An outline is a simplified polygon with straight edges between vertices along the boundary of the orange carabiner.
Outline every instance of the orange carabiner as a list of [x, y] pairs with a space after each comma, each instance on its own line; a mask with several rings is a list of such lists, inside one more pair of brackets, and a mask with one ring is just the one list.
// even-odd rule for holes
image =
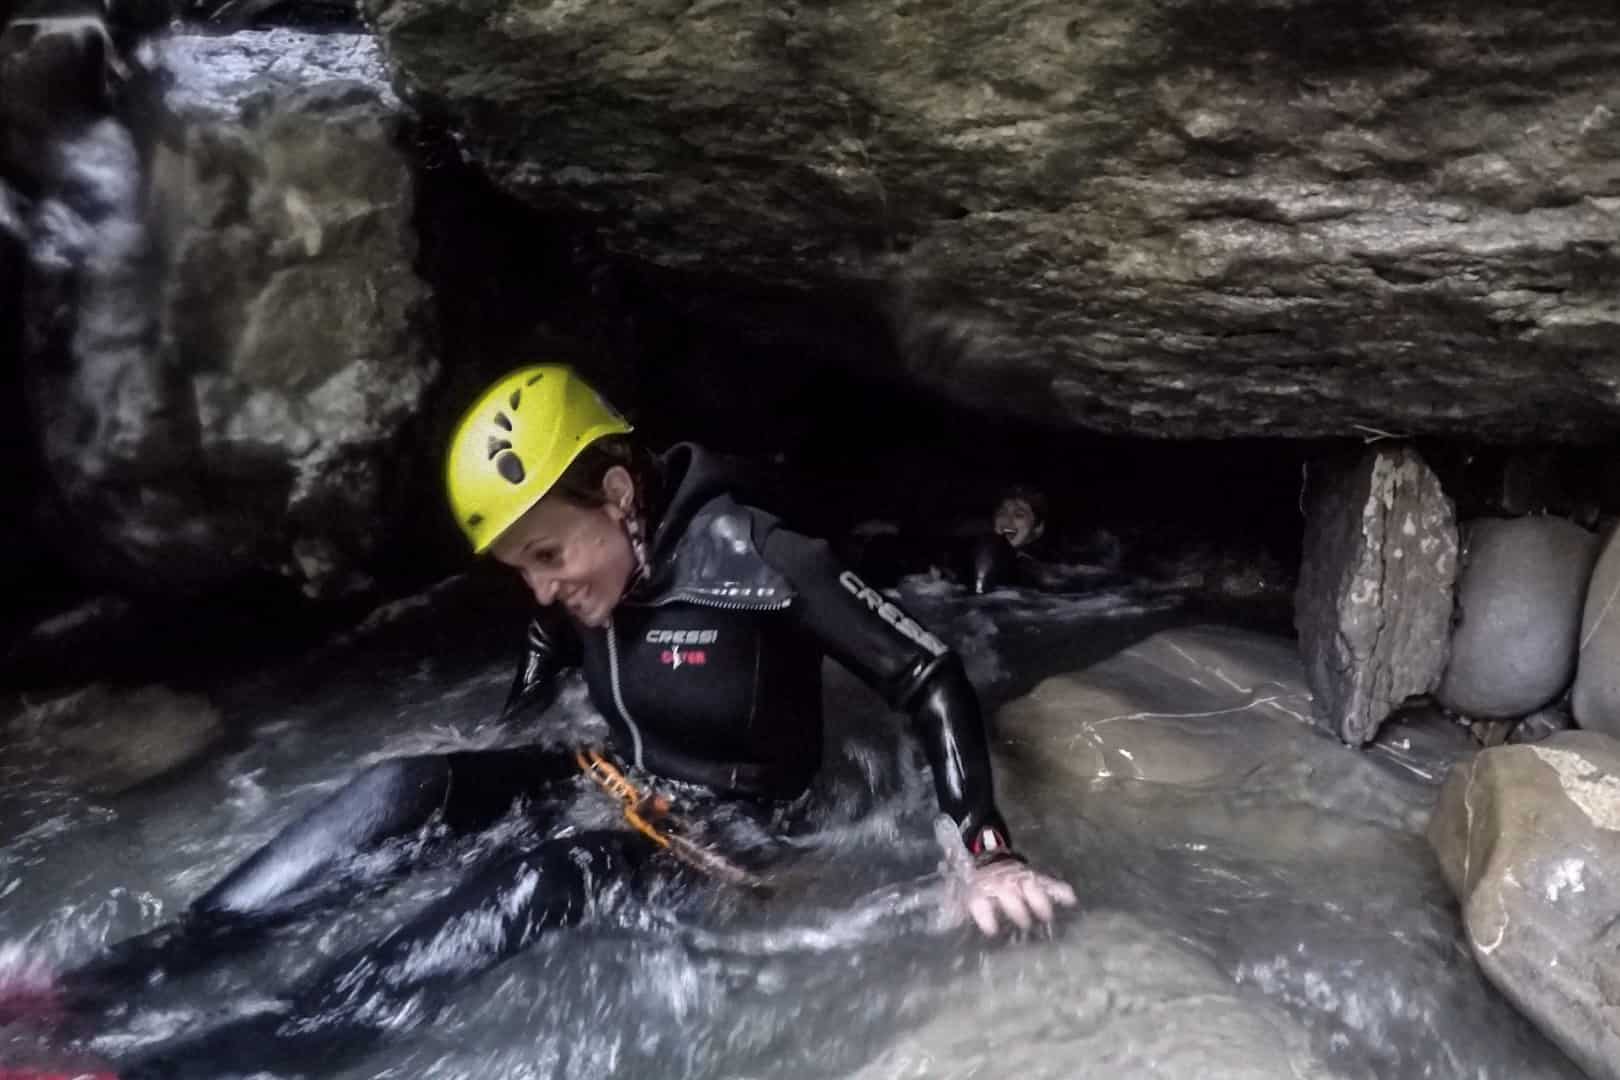
[[661, 816], [668, 811], [668, 802], [660, 796], [649, 800], [644, 798], [636, 787], [610, 762], [598, 751], [592, 749], [576, 751], [576, 761], [586, 773], [606, 791], [623, 802], [622, 812], [626, 820], [641, 833], [663, 847], [670, 847], [670, 838], [643, 816], [643, 810]]
[[[672, 806], [668, 798], [658, 793], [645, 795], [610, 761], [596, 749], [576, 750], [576, 761], [584, 772], [606, 791], [621, 801], [623, 817], [631, 826], [660, 846], [669, 850], [681, 861], [717, 879], [752, 889], [763, 894], [771, 891], [765, 882], [720, 854], [694, 842], [681, 834], [679, 819], [671, 814]], [[668, 819], [675, 829], [661, 829], [654, 821]]]

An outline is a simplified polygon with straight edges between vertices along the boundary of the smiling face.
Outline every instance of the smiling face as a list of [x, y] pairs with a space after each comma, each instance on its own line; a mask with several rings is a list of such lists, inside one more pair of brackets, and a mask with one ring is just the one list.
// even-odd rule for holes
[[499, 561], [515, 569], [541, 605], [561, 604], [575, 621], [592, 628], [604, 625], [624, 593], [635, 570], [635, 557], [624, 525], [633, 504], [634, 485], [626, 469], [614, 466], [602, 480], [604, 503], [585, 507], [554, 492], [543, 497], [496, 540], [489, 551]]
[[1015, 548], [1020, 548], [1038, 539], [1044, 530], [1044, 525], [1034, 508], [1027, 499], [1015, 496], [1003, 499], [996, 509], [993, 520], [993, 528]]

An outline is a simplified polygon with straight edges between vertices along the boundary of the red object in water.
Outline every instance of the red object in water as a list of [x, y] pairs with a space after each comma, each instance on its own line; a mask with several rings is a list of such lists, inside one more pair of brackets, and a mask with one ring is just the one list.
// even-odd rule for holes
[[[46, 983], [33, 985], [15, 986], [0, 985], [0, 1024], [19, 1021], [53, 1023], [63, 1018], [66, 1011], [64, 1003], [54, 987]], [[4, 1072], [0, 1070], [0, 1080], [10, 1080]]]
[[[55, 1025], [66, 1017], [68, 1011], [65, 1001], [49, 980], [37, 980], [0, 983], [0, 1025], [18, 1023], [47, 1026]], [[118, 1080], [117, 1075], [99, 1066], [77, 1068], [54, 1065], [45, 1067], [17, 1068], [0, 1065], [0, 1080]]]

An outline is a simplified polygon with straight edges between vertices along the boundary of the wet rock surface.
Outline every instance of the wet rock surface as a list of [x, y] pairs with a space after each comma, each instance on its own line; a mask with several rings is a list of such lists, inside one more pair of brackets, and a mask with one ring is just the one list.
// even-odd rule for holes
[[[1453, 903], [1418, 830], [1461, 729], [1396, 717], [1367, 751], [1354, 752], [1308, 724], [1302, 671], [1287, 640], [1210, 627], [1158, 632], [1165, 617], [1122, 595], [972, 597], [933, 585], [931, 620], [963, 649], [990, 702], [1037, 672], [1059, 673], [1061, 687], [1001, 712], [1007, 736], [996, 743], [999, 797], [1023, 852], [1076, 885], [1084, 905], [1052, 936], [983, 944], [971, 929], [931, 930], [934, 796], [920, 753], [874, 695], [830, 663], [824, 672], [831, 741], [789, 888], [756, 912], [714, 897], [691, 908], [657, 895], [635, 913], [542, 941], [466, 988], [434, 1021], [393, 1031], [372, 1057], [337, 1072], [345, 1080], [454, 1071], [508, 1080], [535, 1076], [815, 1079], [837, 1076], [996, 1074], [1073, 1075], [1078, 1063], [1122, 1077], [1184, 1076], [1204, 1061], [1231, 1076], [1458, 1076], [1505, 1080], [1577, 1077], [1575, 1069], [1487, 985], [1463, 945]], [[0, 976], [27, 958], [67, 966], [112, 940], [158, 925], [279, 829], [368, 764], [390, 756], [517, 744], [600, 740], [605, 728], [571, 683], [556, 708], [519, 726], [495, 723], [525, 613], [491, 604], [467, 581], [381, 611], [351, 638], [300, 663], [268, 669], [212, 695], [240, 731], [230, 750], [110, 801], [72, 798], [21, 766], [17, 742], [0, 747]], [[332, 953], [376, 938], [455, 887], [482, 858], [530, 839], [523, 815], [397, 876], [418, 845], [377, 852], [350, 868], [362, 881], [395, 884], [279, 932], [271, 949], [154, 989], [86, 1047], [103, 1059], [130, 1056], [293, 984]], [[0, 1056], [29, 1045], [19, 1033], [0, 1028]]]
[[1065, 1080], [1089, 1069], [1108, 1070], [1139, 1056], [1153, 1063], [1151, 1069], [1128, 1072], [1133, 1076], [1303, 1080], [1339, 1076], [1311, 1048], [1307, 1031], [1283, 1009], [1254, 999], [1201, 954], [1122, 913], [1110, 911], [1081, 916], [1069, 930], [1069, 940], [1062, 949], [1031, 949], [985, 956], [958, 1001], [851, 1076], [851, 1080], [951, 1080], [1014, 1075], [1039, 1080]]
[[1414, 449], [1372, 450], [1352, 467], [1340, 466], [1312, 499], [1306, 525], [1300, 582], [1295, 594], [1295, 623], [1313, 697], [1313, 715], [1328, 730], [1357, 747], [1373, 738], [1384, 719], [1407, 698], [1435, 690], [1445, 666], [1457, 571], [1458, 534], [1452, 507], [1433, 472]]
[[[1213, 626], [1160, 631], [1081, 671], [1050, 678], [999, 711], [1001, 787], [1020, 793], [1012, 829], [1078, 839], [1087, 854], [1071, 865], [1083, 905], [1093, 912], [1121, 912], [1182, 942], [1190, 941], [1239, 987], [1283, 1003], [1314, 1035], [1313, 1047], [1330, 1068], [1348, 1076], [1576, 1076], [1485, 982], [1469, 959], [1448, 894], [1421, 839], [1440, 780], [1472, 747], [1456, 724], [1398, 716], [1366, 750], [1349, 749], [1312, 726], [1301, 663], [1287, 641]], [[1274, 1030], [1257, 1045], [1265, 1057], [1225, 1064], [1234, 1075], [1266, 1075], [1283, 1065], [1286, 1033]], [[914, 1055], [932, 1051], [946, 1069], [975, 1045], [957, 1026], [932, 1046], [907, 1044]], [[1088, 923], [1081, 918], [1058, 946], [1082, 956]], [[1263, 1009], [1247, 1014], [1244, 1031], [1265, 1024]], [[1466, 1038], [1450, 1032], [1459, 1023], [1472, 1029]], [[1216, 996], [1216, 1013], [1235, 1004]], [[1184, 1010], [1195, 1018], [1205, 998]]]
[[1613, 736], [1620, 736], [1620, 601], [1620, 530], [1611, 530], [1605, 539], [1587, 589], [1582, 615], [1576, 676], [1571, 696], [1571, 705], [1576, 722], [1582, 727], [1602, 731]]
[[386, 63], [374, 38], [364, 33], [311, 34], [291, 28], [237, 32], [228, 35], [180, 34], [155, 38], [148, 46], [148, 61], [160, 65], [165, 74], [164, 101], [171, 111], [188, 116], [212, 116], [225, 120], [237, 119], [255, 96], [282, 94], [336, 80], [351, 80], [367, 87], [381, 106], [396, 109], [400, 106], [387, 82]]
[[1560, 731], [1567, 730], [1575, 726], [1570, 709], [1564, 705], [1554, 705], [1536, 711], [1516, 723], [1507, 738], [1508, 743], [1523, 744], [1538, 742]]
[[5, 728], [10, 738], [36, 745], [51, 769], [73, 786], [94, 796], [113, 797], [195, 760], [219, 743], [224, 734], [219, 710], [203, 695], [176, 692], [160, 685], [123, 689], [94, 685], [70, 694], [41, 700], [24, 699]]
[[965, 402], [991, 401], [1026, 418], [1152, 436], [1440, 434], [1497, 439], [1606, 437], [1613, 427], [1620, 317], [1612, 302], [1620, 124], [1607, 72], [1620, 50], [1620, 13], [1594, 0], [1563, 0], [1533, 12], [1507, 1], [1374, 7], [1323, 0], [1136, 3], [1081, 7], [1051, 2], [674, 7], [621, 0], [563, 7], [534, 0], [368, 0], [366, 6], [410, 99], [452, 123], [474, 161], [532, 205], [593, 213], [615, 248], [681, 273], [820, 292], [862, 293], [896, 313], [905, 374]]
[[1482, 519], [1466, 524], [1464, 550], [1457, 586], [1457, 613], [1448, 663], [1436, 696], [1448, 708], [1476, 719], [1516, 719], [1554, 701], [1569, 685], [1575, 671], [1584, 600], [1597, 549], [1597, 537], [1569, 521], [1548, 517]]
[[19, 4], [15, 13], [0, 7], [0, 173], [31, 188], [55, 179], [53, 143], [63, 134], [108, 112], [128, 72], [97, 4]]
[[1614, 918], [1620, 886], [1620, 743], [1594, 732], [1564, 732], [1531, 746], [1488, 749], [1458, 766], [1447, 781], [1428, 833], [1447, 881], [1461, 904], [1472, 952], [1489, 978], [1594, 1078], [1620, 1078], [1620, 1012], [1615, 1003], [1620, 976]]
[[313, 595], [365, 586], [367, 558], [400, 511], [389, 468], [405, 448], [409, 426], [435, 376], [428, 289], [414, 274], [413, 178], [398, 136], [404, 115], [378, 74], [374, 44], [358, 35], [311, 36], [281, 31], [220, 38], [178, 35], [147, 43], [140, 55], [172, 89], [157, 111], [160, 129], [149, 151], [116, 116], [107, 115], [53, 145], [65, 181], [34, 210], [33, 259], [58, 347], [36, 357], [27, 383], [49, 471], [69, 520], [95, 524], [77, 531], [79, 560], [101, 563], [131, 587], [195, 587], [267, 573], [286, 576]]

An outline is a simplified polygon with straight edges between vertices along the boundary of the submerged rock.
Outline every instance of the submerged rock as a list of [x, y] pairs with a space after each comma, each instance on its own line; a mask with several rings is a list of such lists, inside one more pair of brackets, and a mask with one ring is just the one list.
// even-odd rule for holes
[[1620, 601], [1620, 530], [1611, 530], [1605, 540], [1586, 592], [1581, 622], [1577, 669], [1570, 704], [1576, 721], [1580, 726], [1620, 737]]
[[[1573, 1080], [1577, 1071], [1486, 983], [1461, 942], [1455, 911], [1418, 827], [1440, 758], [1413, 737], [1399, 762], [1379, 745], [1352, 752], [1302, 719], [1305, 692], [1292, 642], [1209, 627], [1143, 636], [1163, 621], [1124, 614], [1113, 599], [1082, 614], [1011, 615], [988, 637], [1017, 678], [1058, 669], [1091, 700], [1055, 693], [1016, 713], [1018, 729], [996, 744], [999, 799], [1022, 852], [1075, 885], [1084, 905], [1047, 936], [983, 943], [971, 928], [937, 928], [938, 849], [927, 833], [938, 808], [922, 755], [880, 698], [829, 661], [823, 675], [829, 732], [840, 746], [812, 791], [784, 886], [767, 904], [656, 886], [625, 911], [595, 910], [579, 929], [553, 935], [457, 990], [433, 1022], [394, 1032], [354, 1074], [512, 1076], [543, 1069], [679, 1080], [864, 1075], [1201, 1076], [1318, 1075], [1536, 1080]], [[513, 726], [494, 719], [511, 676], [510, 643], [522, 624], [457, 585], [438, 590], [316, 660], [264, 666], [217, 697], [244, 724], [229, 758], [120, 799], [115, 821], [32, 780], [0, 786], [0, 936], [80, 962], [105, 942], [154, 928], [367, 764], [393, 756], [606, 738], [602, 720], [572, 680], [554, 709]], [[464, 845], [391, 844], [348, 868], [361, 897], [278, 928], [275, 947], [168, 984], [97, 1031], [97, 1046], [135, 1058], [155, 1051], [181, 1026], [206, 1025], [308, 979], [311, 959], [376, 940], [469, 880], [491, 857], [534, 842], [535, 818], [520, 811]], [[1123, 770], [1153, 740], [1173, 763], [1179, 737], [1205, 762], [1178, 784], [1147, 763], [1139, 780]], [[615, 807], [583, 789], [571, 821], [622, 827]], [[1113, 776], [1097, 776], [1079, 753], [1088, 729], [1104, 743]], [[947, 609], [984, 621], [989, 600], [952, 593]]]
[[[1085, 855], [1069, 862], [1083, 910], [1123, 912], [1180, 942], [1191, 942], [1262, 1006], [1246, 1012], [1232, 995], [1205, 998], [1206, 983], [1134, 928], [1115, 947], [1136, 950], [1148, 969], [1181, 968], [1183, 1023], [1192, 1046], [1205, 1045], [1231, 1076], [1270, 1075], [1284, 1031], [1254, 1043], [1257, 1060], [1228, 1059], [1220, 1042], [1205, 1043], [1204, 1007], [1235, 1020], [1234, 1035], [1270, 1012], [1263, 1001], [1280, 1001], [1313, 1032], [1312, 1049], [1333, 1069], [1358, 1076], [1567, 1077], [1574, 1071], [1490, 988], [1469, 958], [1422, 834], [1441, 780], [1467, 746], [1459, 727], [1395, 723], [1364, 751], [1348, 748], [1311, 725], [1303, 672], [1290, 641], [1208, 626], [1158, 632], [1081, 671], [1052, 677], [999, 711], [998, 781], [1024, 811], [1008, 818], [1016, 837], [1033, 838], [1034, 849], [1079, 843]], [[960, 1019], [935, 1029], [936, 1045], [902, 1042], [914, 1062], [929, 1051], [946, 1076], [958, 1058], [992, 1061]], [[1092, 926], [1107, 934], [1106, 921], [1082, 919], [1065, 930], [1059, 948], [1088, 970], [1109, 965], [1098, 942], [1082, 943]], [[1196, 1067], [1134, 1073], [1126, 1066], [1118, 1075], [1206, 1075]], [[1109, 1018], [1099, 1009], [1098, 1054], [1107, 1054]], [[1129, 1045], [1091, 1061], [1131, 1061]], [[1172, 1032], [1156, 1045], [1173, 1055], [1179, 1047]]]
[[1501, 747], [1481, 752], [1454, 770], [1445, 786], [1428, 832], [1443, 873], [1461, 905], [1472, 951], [1490, 979], [1596, 1080], [1620, 1078], [1620, 1008], [1615, 1004], [1620, 971], [1614, 915], [1620, 904], [1620, 744], [1598, 733], [1565, 732], [1532, 746]]
[[896, 312], [904, 373], [963, 402], [1101, 431], [1174, 437], [1349, 435], [1374, 431], [1522, 440], [1612, 433], [1620, 311], [1613, 302], [1616, 162], [1620, 131], [1610, 72], [1620, 37], [1620, 10], [1589, 0], [1567, 0], [1534, 10], [1500, 0], [1447, 6], [1288, 0], [1142, 0], [1078, 6], [1053, 0], [678, 5], [619, 0], [564, 4], [535, 0], [365, 0], [405, 91], [457, 130], [466, 153], [506, 189], [539, 207], [589, 212], [614, 248], [696, 277], [844, 294], [863, 288]]
[[207, 698], [154, 685], [125, 691], [94, 684], [86, 689], [41, 702], [26, 702], [9, 724], [11, 738], [27, 742], [44, 753], [50, 769], [70, 784], [94, 795], [113, 796], [160, 776], [208, 751], [224, 736], [219, 711]]
[[1383, 720], [1407, 698], [1435, 690], [1444, 669], [1457, 566], [1458, 536], [1451, 504], [1442, 492], [1437, 478], [1413, 448], [1370, 451], [1356, 466], [1331, 477], [1313, 499], [1307, 519], [1301, 575], [1295, 598], [1295, 622], [1313, 696], [1313, 714], [1319, 723], [1353, 746], [1372, 740]]
[[1514, 519], [1484, 519], [1470, 523], [1465, 530], [1465, 551], [1457, 588], [1457, 614], [1451, 639], [1450, 658], [1436, 696], [1446, 707], [1476, 719], [1517, 719], [1553, 701], [1567, 688], [1574, 673], [1584, 597], [1597, 549], [1597, 537], [1571, 522], [1549, 516]]
[[981, 957], [978, 977], [968, 982], [954, 1004], [916, 1029], [904, 1032], [889, 1049], [850, 1076], [852, 1080], [970, 1080], [993, 1077], [1063, 1080], [1091, 1072], [1084, 1062], [1113, 1077], [1197, 1077], [1212, 1080], [1305, 1080], [1341, 1076], [1312, 1051], [1308, 1033], [1282, 1009], [1238, 987], [1204, 956], [1124, 912], [1103, 911], [1074, 920], [1061, 941], [1018, 950], [1004, 949]]

